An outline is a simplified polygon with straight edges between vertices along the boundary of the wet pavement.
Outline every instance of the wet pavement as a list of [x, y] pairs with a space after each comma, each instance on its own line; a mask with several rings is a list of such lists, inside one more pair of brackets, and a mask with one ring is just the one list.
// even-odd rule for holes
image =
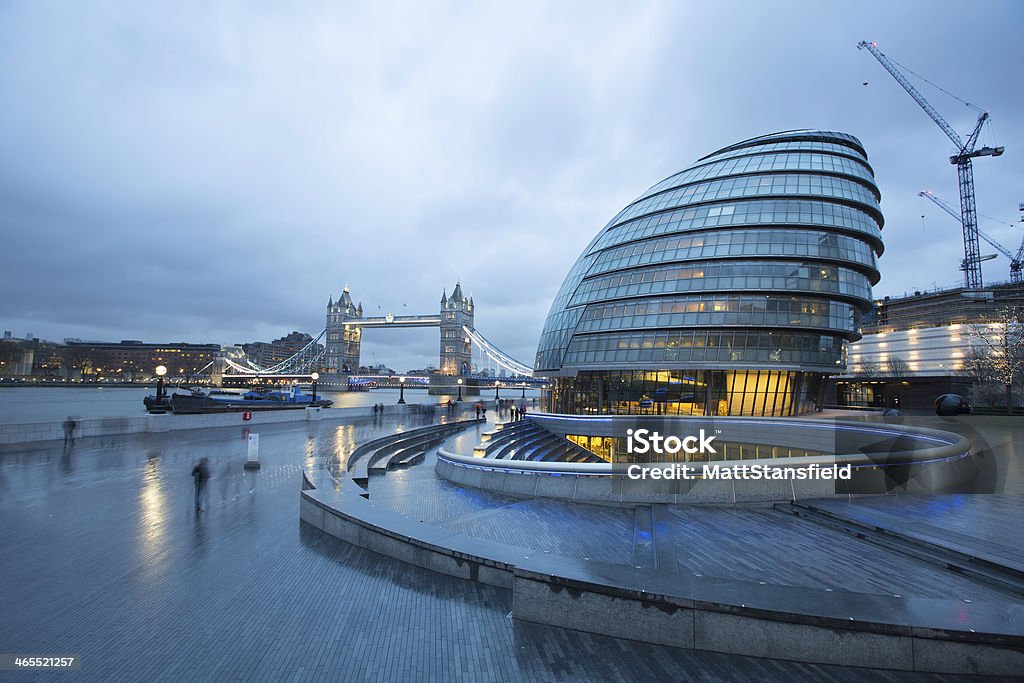
[[[77, 680], [637, 680], [887, 680], [940, 681], [954, 678], [808, 665], [667, 648], [513, 621], [509, 591], [431, 573], [343, 544], [298, 522], [301, 470], [329, 460], [342, 461], [359, 442], [398, 430], [395, 422], [367, 419], [340, 426], [323, 424], [266, 426], [260, 429], [261, 470], [245, 471], [246, 433], [238, 428], [81, 440], [66, 448], [61, 443], [0, 449], [0, 573], [6, 585], [0, 605], [0, 652], [40, 655], [73, 653], [81, 656], [81, 671], [64, 674], [0, 673], [2, 681], [73, 677]], [[209, 457], [213, 474], [201, 512], [194, 511], [191, 467], [202, 456]], [[599, 517], [615, 535], [626, 529], [609, 507]], [[559, 545], [581, 553], [601, 546], [577, 530], [578, 546]], [[409, 482], [432, 470], [428, 462], [402, 473]], [[474, 510], [466, 509], [448, 520], [470, 527]], [[587, 515], [548, 524], [569, 528]], [[393, 473], [370, 484], [399, 483]], [[414, 496], [440, 509], [436, 496]], [[380, 486], [371, 494], [384, 499]]]
[[[450, 483], [435, 475], [436, 453], [428, 453], [422, 465], [369, 479], [370, 501], [418, 521], [434, 524], [472, 537], [562, 556], [630, 566], [647, 565], [654, 556], [664, 558], [658, 570], [722, 577], [777, 585], [915, 597], [951, 598], [1000, 603], [1017, 597], [983, 583], [889, 550], [767, 506], [654, 506], [666, 510], [656, 536], [649, 531], [650, 506], [623, 508], [547, 499], [519, 499]], [[480, 426], [448, 440], [444, 448], [468, 455], [487, 427]], [[1004, 517], [1012, 507], [1019, 522], [1024, 522], [1024, 505], [1020, 499], [1006, 499], [999, 511]], [[983, 512], [973, 522], [984, 524]], [[897, 497], [890, 497], [890, 504], [898, 506]]]

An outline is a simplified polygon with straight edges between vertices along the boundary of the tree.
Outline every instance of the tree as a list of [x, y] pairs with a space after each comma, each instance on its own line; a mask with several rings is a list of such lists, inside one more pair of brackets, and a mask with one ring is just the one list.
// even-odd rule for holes
[[886, 362], [887, 372], [891, 377], [904, 377], [909, 374], [910, 368], [909, 363], [905, 360], [897, 356], [893, 356]]
[[72, 379], [74, 369], [80, 371], [83, 376], [90, 373], [93, 366], [93, 362], [88, 350], [84, 348], [73, 346], [67, 346], [62, 349], [61, 355], [66, 375], [66, 379]]
[[1024, 310], [1012, 306], [999, 309], [981, 323], [973, 324], [967, 328], [972, 347], [972, 352], [966, 363], [981, 381], [993, 381], [1002, 384], [1005, 388], [1007, 413], [1012, 415], [1013, 411], [1012, 393], [1014, 383], [1024, 372]]
[[869, 361], [864, 361], [856, 365], [856, 369], [854, 372], [855, 376], [863, 378], [873, 378], [879, 376], [879, 367], [875, 362]]

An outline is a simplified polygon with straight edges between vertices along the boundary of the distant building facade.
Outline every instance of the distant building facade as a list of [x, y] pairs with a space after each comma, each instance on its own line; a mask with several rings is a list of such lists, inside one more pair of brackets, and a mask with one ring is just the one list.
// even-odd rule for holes
[[124, 340], [120, 342], [95, 342], [67, 340], [63, 350], [64, 364], [81, 375], [82, 379], [123, 379], [127, 381], [139, 381], [154, 377], [156, 366], [164, 365], [170, 378], [193, 379], [210, 376], [213, 362], [221, 348], [219, 344], [161, 343], [145, 343], [133, 340]]
[[268, 368], [278, 364], [292, 357], [313, 341], [312, 336], [302, 332], [294, 331], [289, 334], [271, 342], [254, 342], [241, 345], [246, 357], [261, 367]]
[[33, 370], [36, 348], [39, 341], [28, 335], [25, 339], [15, 338], [10, 331], [6, 331], [0, 343], [0, 379], [11, 379], [22, 378], [33, 375]]
[[117, 342], [102, 342], [67, 339], [61, 344], [36, 338], [31, 335], [19, 340], [8, 331], [0, 342], [0, 379], [35, 379], [97, 381], [143, 381], [153, 378], [157, 366], [162, 365], [167, 368], [169, 377], [194, 379], [210, 377], [212, 369], [211, 362], [215, 359], [221, 347], [215, 344], [165, 343], [150, 344], [132, 340]]
[[971, 330], [989, 322], [1004, 308], [1024, 309], [1024, 283], [1003, 283], [989, 286], [982, 290], [971, 290], [960, 287], [876, 300], [871, 311], [864, 316], [864, 336], [849, 347], [849, 371], [833, 380], [826, 402], [844, 406], [871, 407], [930, 408], [935, 398], [945, 393], [957, 393], [973, 399], [977, 380], [971, 371], [969, 361], [973, 354], [981, 352]]
[[1024, 283], [1008, 282], [989, 286], [982, 290], [972, 290], [961, 287], [925, 292], [918, 292], [900, 297], [886, 297], [876, 300], [871, 310], [864, 316], [863, 331], [865, 335], [881, 332], [940, 326], [984, 320], [1003, 307], [1016, 307], [1024, 310]]

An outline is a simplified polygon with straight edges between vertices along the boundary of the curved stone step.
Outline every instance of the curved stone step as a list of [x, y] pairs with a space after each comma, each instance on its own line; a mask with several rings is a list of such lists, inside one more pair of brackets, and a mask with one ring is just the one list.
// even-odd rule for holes
[[451, 433], [483, 421], [482, 419], [470, 419], [419, 428], [391, 435], [368, 442], [354, 450], [348, 464], [348, 472], [353, 481], [365, 489], [368, 485], [370, 470], [386, 472], [386, 467], [381, 470], [376, 467], [378, 462], [405, 448], [426, 442], [434, 437], [439, 437], [439, 441]]

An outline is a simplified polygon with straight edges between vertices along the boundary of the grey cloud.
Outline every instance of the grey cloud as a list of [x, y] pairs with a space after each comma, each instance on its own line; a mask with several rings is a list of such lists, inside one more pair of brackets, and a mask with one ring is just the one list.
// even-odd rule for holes
[[[296, 329], [319, 331], [328, 295], [337, 295], [346, 282], [368, 311], [431, 312], [458, 277], [475, 297], [480, 328], [492, 341], [529, 363], [551, 299], [569, 266], [598, 229], [645, 188], [725, 144], [782, 128], [826, 127], [849, 131], [865, 141], [881, 187], [887, 220], [879, 295], [954, 283], [962, 250], [957, 225], [915, 197], [926, 186], [956, 203], [956, 179], [942, 134], [876, 63], [854, 48], [858, 39], [876, 39], [892, 57], [993, 112], [993, 138], [1008, 154], [976, 164], [980, 211], [1014, 221], [1024, 169], [1016, 34], [1024, 9], [1013, 1], [986, 5], [986, 31], [964, 36], [960, 18], [924, 2], [824, 6], [819, 3], [598, 3], [273, 5], [110, 2], [94, 6], [35, 2], [0, 5], [0, 84], [7, 104], [0, 112], [0, 226], [3, 238], [0, 315], [3, 328], [45, 336], [234, 342], [272, 338]], [[400, 370], [436, 362], [436, 332], [367, 333], [367, 355]], [[969, 129], [972, 115], [953, 100], [926, 92], [959, 130]], [[986, 279], [1006, 278], [1003, 260], [986, 263]], [[994, 224], [992, 231], [1020, 244], [1012, 229]]]

